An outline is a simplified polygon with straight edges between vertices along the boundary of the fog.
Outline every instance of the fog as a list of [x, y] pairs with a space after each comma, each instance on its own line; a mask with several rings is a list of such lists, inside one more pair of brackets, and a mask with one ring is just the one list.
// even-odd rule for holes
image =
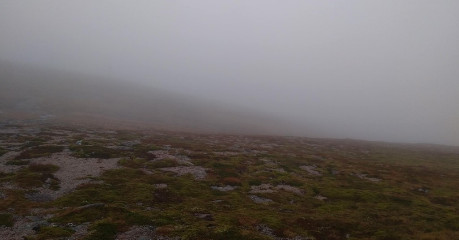
[[[262, 0], [220, 1], [210, 0], [188, 1], [28, 1], [3, 0], [0, 4], [0, 60], [6, 62], [126, 82], [130, 86], [141, 86], [198, 99], [233, 109], [266, 114], [298, 128], [298, 132], [284, 131], [289, 135], [297, 135], [402, 142], [423, 142], [454, 145], [459, 145], [459, 13], [459, 1], [438, 0], [374, 1], [278, 1]], [[60, 81], [79, 81], [77, 77], [70, 77]]]

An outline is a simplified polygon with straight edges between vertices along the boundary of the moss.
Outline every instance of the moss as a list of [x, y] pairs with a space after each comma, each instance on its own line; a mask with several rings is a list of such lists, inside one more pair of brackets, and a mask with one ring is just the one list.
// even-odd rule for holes
[[144, 167], [147, 160], [138, 158], [132, 157], [134, 158], [124, 158], [120, 160], [119, 160], [118, 164], [121, 166], [132, 168], [137, 168]]
[[54, 203], [55, 205], [64, 207], [65, 206], [79, 206], [98, 202], [107, 203], [119, 201], [122, 197], [118, 191], [108, 185], [94, 184], [87, 184], [79, 187], [75, 191], [64, 196], [58, 199]]
[[63, 151], [64, 147], [62, 146], [54, 146], [50, 145], [48, 146], [41, 146], [33, 147], [22, 152], [17, 157], [16, 155], [15, 160], [26, 159], [36, 158], [41, 157], [46, 157], [51, 155], [51, 154]]
[[31, 188], [40, 187], [47, 181], [51, 180], [52, 188], [57, 189], [59, 184], [59, 180], [52, 174], [60, 168], [54, 165], [48, 164], [33, 164], [25, 168], [20, 170], [15, 174], [14, 179], [19, 186], [23, 188]]
[[374, 234], [374, 238], [378, 240], [397, 240], [402, 239], [401, 237], [397, 235], [398, 234], [393, 231], [381, 230], [379, 230]]
[[121, 156], [121, 151], [104, 147], [99, 145], [73, 145], [68, 148], [73, 152], [72, 155], [79, 158], [99, 158], [106, 159]]
[[13, 174], [15, 173], [10, 173], [0, 172], [0, 181], [5, 180], [9, 180], [10, 177], [15, 175]]
[[140, 213], [128, 210], [126, 207], [122, 207], [112, 206], [116, 204], [110, 205], [97, 205], [93, 207], [87, 208], [75, 207], [77, 208], [70, 208], [60, 212], [57, 216], [51, 219], [51, 221], [61, 223], [80, 223], [96, 221], [102, 219], [110, 219], [115, 222], [121, 226], [142, 225], [148, 225], [153, 223], [153, 220], [149, 217]]
[[242, 182], [240, 178], [234, 177], [226, 177], [222, 179], [222, 183], [225, 185], [240, 186]]
[[59, 167], [55, 165], [51, 164], [41, 164], [35, 163], [28, 166], [28, 169], [33, 172], [46, 173], [53, 173], [60, 169], [59, 168]]
[[241, 231], [241, 230], [235, 227], [231, 226], [221, 226], [216, 229], [210, 232], [208, 228], [203, 228], [189, 229], [192, 230], [188, 232], [182, 237], [185, 239], [205, 239], [226, 240], [235, 240], [254, 239], [258, 239], [253, 236], [244, 236]]
[[1, 147], [0, 148], [0, 157], [6, 153], [9, 151]]
[[176, 160], [172, 159], [160, 159], [162, 160], [157, 160], [150, 162], [149, 161], [146, 165], [147, 168], [159, 168], [174, 167], [179, 166], [179, 164]]
[[248, 183], [250, 185], [257, 185], [257, 186], [262, 184], [263, 182], [263, 180], [258, 178], [253, 179], [253, 178], [249, 180]]
[[10, 214], [0, 214], [0, 226], [12, 227], [14, 224], [14, 220], [12, 215]]
[[42, 187], [44, 178], [43, 180], [42, 174], [26, 171], [19, 171], [17, 175], [16, 176], [15, 181], [18, 185], [20, 187], [25, 188], [29, 188]]
[[114, 240], [117, 232], [117, 227], [115, 224], [108, 222], [100, 222], [91, 228], [91, 233], [83, 240]]
[[240, 175], [235, 165], [225, 163], [217, 162], [212, 164], [212, 167], [216, 175], [217, 175], [222, 178], [233, 177], [238, 178]]
[[44, 144], [45, 141], [42, 139], [34, 139], [30, 140], [25, 143], [21, 146], [21, 149], [26, 149], [32, 147], [37, 147], [43, 144]]
[[150, 151], [162, 150], [161, 149], [161, 148], [155, 145], [151, 144], [139, 144], [133, 146], [133, 153], [135, 157], [143, 158], [148, 159], [153, 159], [154, 157], [154, 155], [147, 153]]
[[299, 187], [303, 186], [305, 181], [304, 180], [300, 178], [295, 176], [291, 176], [290, 174], [279, 174], [279, 176], [275, 178], [272, 182], [276, 185], [279, 184], [283, 184]]
[[456, 231], [459, 231], [459, 216], [455, 216], [457, 217], [452, 217], [447, 220], [445, 226], [449, 229]]
[[20, 166], [27, 165], [31, 162], [27, 160], [9, 160], [11, 161], [7, 161], [6, 164], [7, 165], [13, 165]]

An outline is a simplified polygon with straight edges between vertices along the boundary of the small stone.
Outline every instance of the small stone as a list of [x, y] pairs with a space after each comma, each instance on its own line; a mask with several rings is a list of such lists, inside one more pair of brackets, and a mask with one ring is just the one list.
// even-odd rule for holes
[[51, 195], [42, 193], [33, 193], [31, 194], [26, 194], [24, 195], [26, 199], [36, 202], [45, 202], [52, 201], [53, 199], [53, 197]]
[[224, 192], [229, 191], [231, 191], [237, 188], [236, 186], [232, 186], [228, 185], [223, 187], [217, 186], [211, 186], [212, 189], [215, 190]]
[[164, 189], [168, 187], [168, 185], [163, 183], [159, 183], [161, 184], [154, 184], [153, 186], [157, 189]]
[[201, 219], [208, 221], [212, 221], [214, 220], [212, 215], [210, 214], [202, 213], [193, 214], [196, 215], [194, 216], [200, 219]]
[[256, 203], [268, 203], [273, 202], [273, 200], [265, 198], [259, 197], [255, 195], [250, 195], [249, 197]]
[[322, 174], [316, 170], [314, 169], [318, 168], [314, 165], [310, 166], [303, 165], [305, 166], [300, 166], [301, 169], [307, 171], [310, 175], [317, 176], [322, 176]]
[[317, 199], [321, 201], [324, 201], [328, 199], [328, 198], [321, 195], [318, 195], [313, 198]]

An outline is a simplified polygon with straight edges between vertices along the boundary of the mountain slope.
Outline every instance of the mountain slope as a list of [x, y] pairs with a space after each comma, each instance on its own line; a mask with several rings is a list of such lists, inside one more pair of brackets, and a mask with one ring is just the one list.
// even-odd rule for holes
[[109, 122], [134, 126], [143, 126], [165, 128], [177, 130], [186, 130], [210, 132], [222, 132], [260, 134], [289, 134], [294, 132], [288, 123], [263, 114], [212, 103], [193, 97], [180, 95], [162, 90], [137, 85], [126, 82], [56, 71], [46, 70], [5, 63], [0, 63], [0, 108], [3, 117], [20, 116], [35, 117], [46, 114], [54, 115], [57, 120], [67, 122], [90, 124], [105, 124]]

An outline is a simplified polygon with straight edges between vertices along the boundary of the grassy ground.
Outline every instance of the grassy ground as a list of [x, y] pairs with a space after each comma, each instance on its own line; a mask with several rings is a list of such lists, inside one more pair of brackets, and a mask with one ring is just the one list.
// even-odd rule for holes
[[[36, 157], [41, 157], [68, 149], [72, 156], [80, 158], [119, 158], [119, 168], [108, 170], [63, 196], [49, 202], [33, 202], [23, 197], [26, 192], [50, 184], [52, 189], [59, 189], [59, 180], [52, 175], [60, 169], [56, 166], [26, 162], [17, 172], [0, 174], [0, 183], [17, 186], [0, 190], [6, 196], [0, 199], [0, 225], [9, 226], [13, 224], [13, 215], [26, 216], [35, 208], [52, 209], [52, 217], [47, 220], [52, 224], [35, 232], [28, 239], [57, 239], [71, 236], [76, 231], [67, 226], [89, 223], [89, 230], [83, 239], [111, 239], [134, 226], [153, 226], [156, 235], [186, 239], [394, 239], [456, 239], [459, 234], [459, 151], [432, 147], [362, 142], [358, 141], [254, 136], [205, 135], [167, 132], [137, 132], [49, 128], [43, 130], [42, 138], [64, 138], [58, 147], [48, 145], [46, 141], [37, 146], [25, 147], [15, 160], [28, 161]], [[195, 169], [197, 166], [205, 169], [206, 177], [198, 180], [193, 174], [178, 174], [164, 168]], [[157, 157], [165, 152], [167, 157]], [[11, 140], [15, 136], [6, 136]]]

